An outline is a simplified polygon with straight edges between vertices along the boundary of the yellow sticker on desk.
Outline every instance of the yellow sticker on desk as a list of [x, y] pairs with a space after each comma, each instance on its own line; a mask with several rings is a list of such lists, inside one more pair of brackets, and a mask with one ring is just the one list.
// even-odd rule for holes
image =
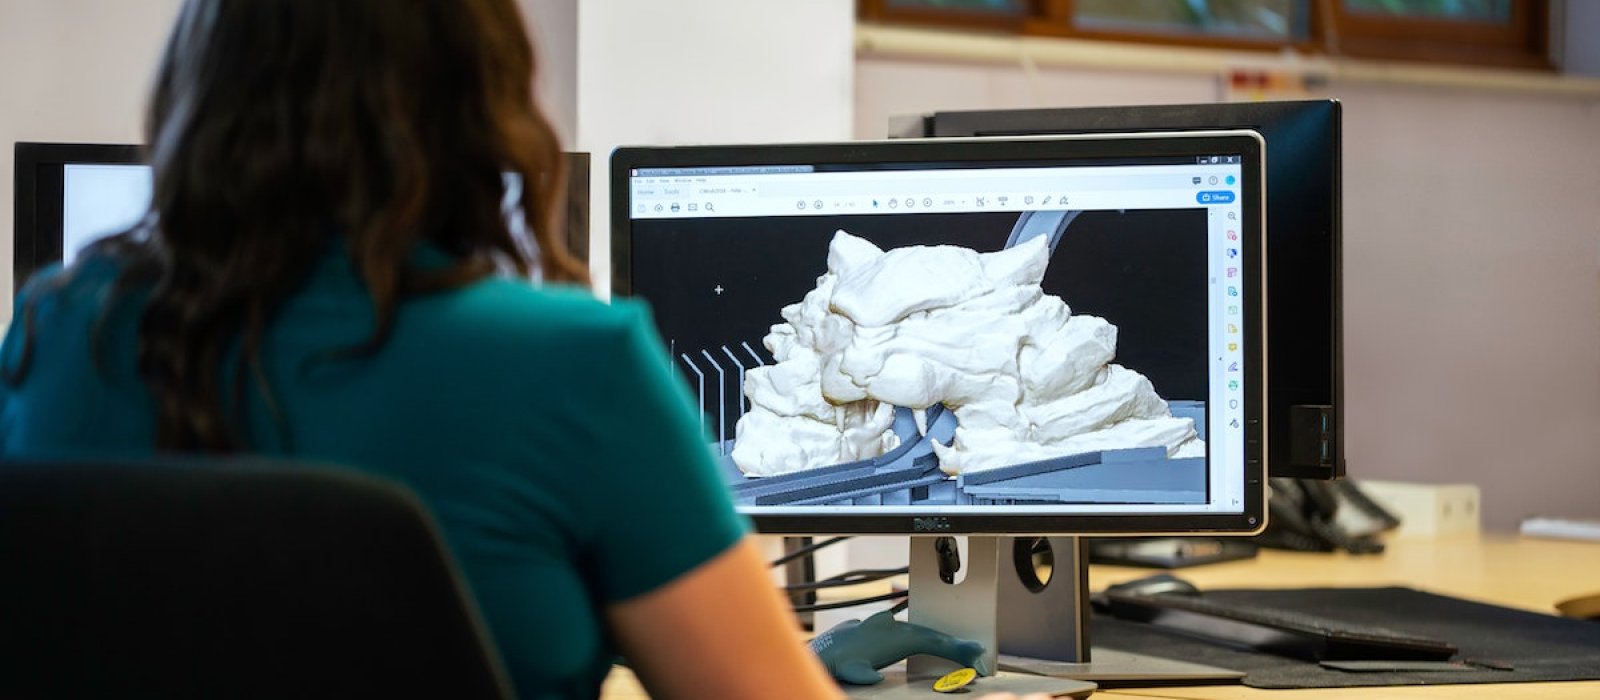
[[962, 668], [948, 674], [935, 681], [933, 688], [936, 692], [945, 693], [951, 693], [963, 688], [972, 682], [977, 676], [976, 670], [972, 668]]

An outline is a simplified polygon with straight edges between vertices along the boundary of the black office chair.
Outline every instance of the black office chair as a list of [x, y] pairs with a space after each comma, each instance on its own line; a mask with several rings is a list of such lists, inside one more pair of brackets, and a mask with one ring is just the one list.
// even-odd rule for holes
[[353, 697], [509, 698], [512, 694], [506, 675], [431, 519], [417, 499], [403, 488], [347, 471], [265, 462], [155, 463], [0, 464], [0, 698], [162, 697], [296, 698]]

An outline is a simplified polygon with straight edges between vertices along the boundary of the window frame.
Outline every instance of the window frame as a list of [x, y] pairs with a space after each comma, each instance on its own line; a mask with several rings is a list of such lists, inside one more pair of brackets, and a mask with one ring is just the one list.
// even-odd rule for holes
[[1030, 18], [1038, 12], [1040, 0], [1021, 0], [1022, 11], [1020, 15], [946, 8], [898, 8], [890, 6], [891, 0], [857, 0], [857, 14], [860, 19], [890, 23], [918, 24], [949, 28], [971, 29], [1008, 30], [1017, 33], [1025, 33], [1025, 27]]
[[1349, 10], [1342, 0], [1323, 0], [1330, 4], [1334, 34], [1326, 39], [1326, 44], [1335, 47], [1337, 54], [1367, 58], [1548, 70], [1554, 69], [1548, 54], [1549, 0], [1510, 0], [1510, 19], [1505, 25], [1477, 21], [1408, 17], [1389, 17]]
[[858, 0], [858, 18], [867, 21], [1050, 37], [1267, 52], [1295, 51], [1301, 53], [1435, 64], [1554, 71], [1549, 55], [1550, 0], [1511, 0], [1511, 20], [1504, 25], [1462, 20], [1382, 16], [1347, 9], [1344, 0], [1306, 0], [1307, 36], [1303, 39], [1278, 40], [1130, 30], [1087, 29], [1074, 26], [1076, 0], [1024, 0], [1019, 15], [944, 8], [894, 8], [888, 0]]

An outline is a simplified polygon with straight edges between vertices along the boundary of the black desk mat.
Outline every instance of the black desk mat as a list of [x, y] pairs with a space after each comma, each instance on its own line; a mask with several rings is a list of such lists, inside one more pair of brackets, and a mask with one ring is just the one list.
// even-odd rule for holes
[[1232, 648], [1147, 624], [1125, 621], [1098, 614], [1091, 618], [1090, 638], [1093, 645], [1245, 671], [1244, 683], [1252, 687], [1278, 689], [1585, 680], [1600, 680], [1600, 623], [1563, 618], [1436, 595], [1402, 587], [1385, 588], [1339, 588], [1276, 590], [1215, 590], [1204, 593], [1209, 598], [1318, 615], [1446, 640], [1460, 647], [1459, 658], [1510, 666], [1512, 670], [1475, 670], [1439, 672], [1349, 672], [1324, 668], [1313, 662]]

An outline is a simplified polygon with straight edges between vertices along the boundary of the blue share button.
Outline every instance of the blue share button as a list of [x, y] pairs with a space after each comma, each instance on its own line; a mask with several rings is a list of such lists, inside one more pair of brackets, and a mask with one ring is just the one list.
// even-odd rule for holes
[[1202, 191], [1197, 194], [1197, 202], [1203, 204], [1225, 204], [1232, 203], [1235, 199], [1235, 194], [1231, 191]]

